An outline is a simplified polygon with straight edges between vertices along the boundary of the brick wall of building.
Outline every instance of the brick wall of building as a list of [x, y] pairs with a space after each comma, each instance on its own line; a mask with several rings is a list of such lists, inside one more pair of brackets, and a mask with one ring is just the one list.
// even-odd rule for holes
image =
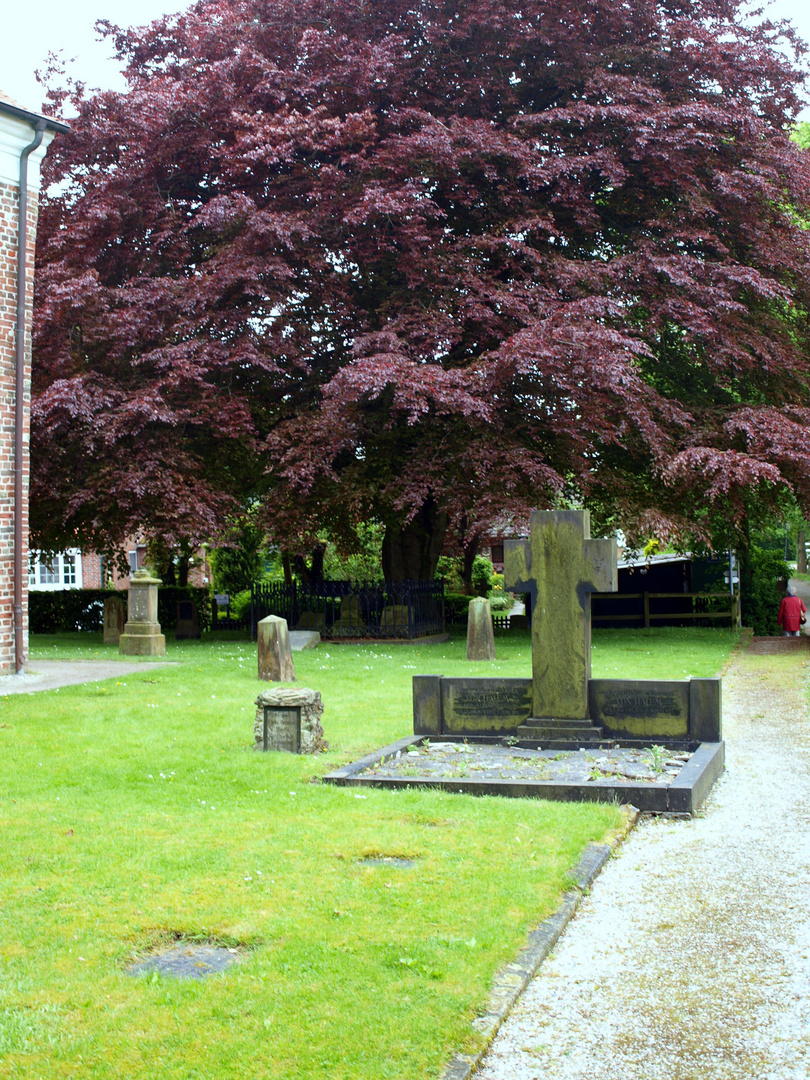
[[[31, 327], [35, 248], [41, 161], [55, 133], [68, 130], [65, 125], [29, 112], [0, 92], [0, 675], [12, 673], [17, 669], [14, 627], [14, 583], [15, 460], [17, 263], [20, 192], [20, 162], [23, 151], [27, 151], [27, 193], [28, 199], [26, 260], [25, 353], [23, 428], [22, 573], [20, 582], [23, 613], [23, 663], [28, 653], [27, 604], [28, 580], [27, 551], [31, 347]], [[39, 145], [30, 152], [37, 130]]]
[[[13, 615], [14, 501], [15, 353], [17, 243], [19, 187], [0, 180], [0, 675], [15, 671], [14, 619]], [[23, 482], [24, 493], [23, 512], [23, 543], [27, 542], [28, 510], [27, 502], [29, 457], [30, 379], [31, 350], [30, 346], [31, 288], [27, 292], [26, 315], [25, 386]], [[38, 201], [36, 193], [29, 191], [27, 279], [33, 281], [34, 258], [33, 242], [36, 232]], [[27, 657], [28, 645], [27, 598], [27, 573], [22, 580], [23, 602], [24, 648]], [[27, 569], [27, 550], [23, 550], [23, 566]]]

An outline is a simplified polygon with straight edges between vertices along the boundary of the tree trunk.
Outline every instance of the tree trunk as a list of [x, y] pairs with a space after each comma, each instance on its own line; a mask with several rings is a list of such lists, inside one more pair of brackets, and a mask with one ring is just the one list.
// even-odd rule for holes
[[797, 573], [802, 574], [807, 573], [806, 537], [806, 531], [803, 525], [798, 529], [797, 548]]
[[480, 543], [480, 536], [474, 536], [463, 550], [462, 577], [465, 593], [473, 596], [474, 590], [472, 580], [472, 572], [475, 559], [479, 551]]
[[177, 584], [181, 587], [188, 587], [188, 582], [191, 558], [191, 553], [181, 549], [178, 555], [177, 560]]
[[293, 582], [293, 574], [291, 558], [289, 552], [283, 550], [281, 554], [282, 565], [284, 576], [284, 580], [285, 584], [288, 588], [292, 586]]
[[449, 522], [448, 515], [438, 507], [433, 499], [429, 498], [406, 526], [397, 521], [387, 522], [382, 547], [382, 568], [386, 582], [395, 582], [407, 580], [419, 580], [430, 581], [434, 579]]
[[303, 584], [312, 584], [323, 580], [323, 570], [326, 544], [319, 544], [312, 550], [308, 563], [305, 557], [297, 555], [293, 557], [293, 568]]
[[749, 520], [747, 515], [738, 528], [737, 539], [737, 553], [739, 580], [739, 593], [742, 610], [743, 626], [752, 626], [751, 613], [753, 590], [753, 571], [750, 554], [750, 529]]

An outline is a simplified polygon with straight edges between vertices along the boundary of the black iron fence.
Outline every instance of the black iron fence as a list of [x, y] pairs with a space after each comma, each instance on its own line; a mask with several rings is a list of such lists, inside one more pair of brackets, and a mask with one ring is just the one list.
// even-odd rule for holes
[[442, 633], [444, 629], [443, 581], [406, 581], [394, 583], [379, 583], [336, 581], [321, 581], [307, 585], [296, 582], [289, 586], [280, 582], [253, 584], [251, 592], [251, 630], [255, 638], [257, 622], [270, 614], [285, 618], [290, 630], [317, 630], [326, 639], [350, 638], [409, 639]]

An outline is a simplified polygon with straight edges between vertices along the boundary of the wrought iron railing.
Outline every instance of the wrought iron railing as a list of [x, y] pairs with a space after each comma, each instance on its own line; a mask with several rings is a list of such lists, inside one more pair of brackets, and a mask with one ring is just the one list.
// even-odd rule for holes
[[290, 630], [306, 629], [319, 631], [322, 637], [329, 639], [354, 638], [409, 639], [437, 634], [444, 632], [443, 581], [407, 581], [392, 583], [333, 581], [322, 581], [309, 584], [273, 582], [253, 584], [251, 592], [251, 630], [255, 638], [257, 622], [270, 614], [285, 618]]

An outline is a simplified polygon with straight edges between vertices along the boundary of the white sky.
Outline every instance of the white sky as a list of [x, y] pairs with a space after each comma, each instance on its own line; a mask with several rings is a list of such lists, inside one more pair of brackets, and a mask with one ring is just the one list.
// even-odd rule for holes
[[[0, 41], [0, 88], [24, 107], [38, 112], [44, 97], [34, 77], [34, 70], [44, 67], [48, 52], [63, 50], [66, 58], [76, 58], [70, 69], [75, 78], [87, 83], [89, 87], [123, 89], [124, 84], [110, 55], [109, 44], [97, 42], [94, 27], [96, 19], [103, 18], [121, 26], [145, 24], [164, 13], [181, 10], [188, 5], [182, 0], [103, 0], [39, 0], [33, 5], [6, 0], [2, 19], [3, 31]], [[767, 9], [772, 18], [789, 18], [805, 39], [810, 43], [810, 3], [806, 0], [774, 0]], [[810, 120], [810, 110], [806, 109], [803, 117]]]

